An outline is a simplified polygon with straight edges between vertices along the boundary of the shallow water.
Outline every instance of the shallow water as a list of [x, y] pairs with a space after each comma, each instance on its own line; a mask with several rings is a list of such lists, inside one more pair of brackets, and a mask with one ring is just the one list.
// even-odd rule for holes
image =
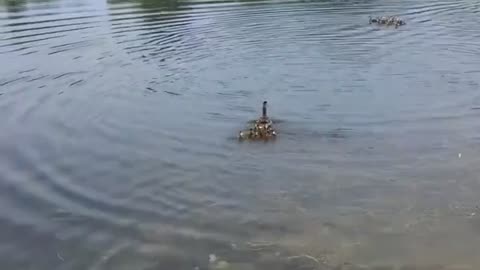
[[[389, 1], [128, 1], [112, 0], [0, 1], [0, 261], [6, 269], [200, 269], [215, 268], [208, 261], [210, 253], [230, 263], [230, 269], [417, 269], [478, 269], [480, 265], [480, 180], [480, 123], [480, 53], [480, 3], [471, 0]], [[273, 143], [237, 143], [235, 135], [259, 114], [262, 100], [267, 100], [280, 137]], [[397, 29], [368, 24], [368, 16], [397, 14], [408, 22]], [[304, 253], [316, 258], [298, 257]]]

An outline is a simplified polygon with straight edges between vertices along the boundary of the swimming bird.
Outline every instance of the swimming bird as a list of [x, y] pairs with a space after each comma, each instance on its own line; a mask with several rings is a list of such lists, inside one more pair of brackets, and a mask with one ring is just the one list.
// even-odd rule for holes
[[400, 25], [405, 25], [406, 23], [403, 19], [397, 18], [396, 17], [395, 27], [402, 26]]
[[276, 137], [277, 133], [273, 127], [273, 121], [268, 117], [267, 112], [267, 101], [264, 101], [262, 107], [262, 116], [257, 119], [254, 123], [253, 127], [252, 127], [247, 131], [240, 131], [239, 135], [239, 139], [242, 140], [246, 139], [253, 140], [257, 140], [261, 139], [266, 140]]

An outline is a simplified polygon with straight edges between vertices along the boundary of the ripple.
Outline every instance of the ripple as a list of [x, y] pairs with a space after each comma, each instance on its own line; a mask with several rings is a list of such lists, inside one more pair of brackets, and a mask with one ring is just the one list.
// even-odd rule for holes
[[0, 86], [4, 86], [17, 82], [24, 80], [29, 78], [29, 76], [23, 76], [18, 78], [2, 81], [0, 82]]
[[[0, 137], [0, 204], [5, 215], [0, 218], [0, 227], [25, 227], [26, 240], [45, 235], [53, 260], [65, 267], [95, 269], [134, 266], [138, 268], [187, 269], [208, 267], [208, 255], [212, 253], [234, 260], [259, 259], [251, 252], [231, 249], [249, 240], [278, 240], [287, 242], [286, 249], [300, 251], [304, 245], [313, 250], [326, 250], [348, 262], [375, 259], [347, 254], [362, 253], [348, 245], [362, 238], [373, 246], [385, 240], [371, 231], [402, 230], [403, 222], [382, 221], [386, 226], [364, 222], [365, 213], [434, 207], [440, 212], [448, 201], [474, 202], [478, 190], [475, 152], [479, 129], [478, 60], [478, 6], [467, 1], [307, 1], [197, 1], [158, 3], [143, 1], [118, 1], [73, 3], [69, 0], [47, 4], [31, 3], [16, 12], [1, 11], [0, 62], [7, 63], [0, 73], [0, 119], [4, 125]], [[236, 132], [258, 116], [260, 101], [269, 100], [270, 111], [280, 135], [276, 143], [236, 143]], [[22, 249], [30, 251], [11, 260], [17, 269], [20, 261], [42, 262], [41, 256], [29, 249], [29, 242], [6, 238], [8, 244], [0, 245], [0, 255], [20, 254]], [[407, 25], [397, 28], [368, 24], [368, 16], [396, 14], [407, 20]], [[340, 220], [347, 224], [361, 224], [353, 229], [344, 224], [335, 231], [317, 223], [330, 224]], [[399, 238], [402, 246], [416, 233], [432, 237], [438, 234], [412, 229], [414, 233]], [[470, 235], [465, 222], [458, 220], [454, 229]], [[319, 236], [315, 241], [305, 241], [305, 232]], [[443, 202], [432, 204], [432, 190]], [[39, 269], [59, 268], [45, 263]], [[59, 253], [62, 260], [57, 256], [57, 245], [66, 248]]]
[[411, 15], [439, 15], [443, 13], [453, 14], [460, 11], [464, 11], [472, 6], [467, 2], [454, 2], [450, 1], [446, 2], [442, 2], [438, 1], [440, 2], [416, 5], [415, 7], [410, 9], [410, 11], [406, 14]]

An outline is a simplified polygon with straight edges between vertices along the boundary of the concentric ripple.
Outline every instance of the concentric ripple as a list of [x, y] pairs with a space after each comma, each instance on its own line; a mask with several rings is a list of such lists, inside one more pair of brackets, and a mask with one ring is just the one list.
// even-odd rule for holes
[[[229, 262], [232, 269], [298, 269], [315, 260], [326, 269], [349, 265], [388, 269], [431, 269], [432, 265], [450, 269], [475, 269], [480, 266], [477, 235], [480, 231], [478, 167], [480, 56], [479, 4], [469, 0], [411, 1], [390, 0], [386, 1], [210, 1], [88, 0], [0, 1], [0, 210], [0, 260], [6, 269], [212, 269], [211, 255]], [[234, 136], [258, 115], [262, 100], [267, 100], [280, 137], [275, 143], [237, 143]], [[408, 23], [398, 29], [368, 24], [368, 16], [399, 15]]]

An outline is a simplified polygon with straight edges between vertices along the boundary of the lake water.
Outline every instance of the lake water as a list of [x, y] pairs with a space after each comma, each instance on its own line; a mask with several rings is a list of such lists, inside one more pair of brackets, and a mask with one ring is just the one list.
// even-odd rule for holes
[[[0, 260], [3, 269], [77, 269], [81, 270], [120, 269], [228, 269], [232, 270], [273, 269], [450, 269], [480, 269], [480, 27], [480, 1], [472, 0], [216, 1], [145, 1], [96, 0], [20, 1], [0, 0]], [[274, 143], [237, 143], [236, 134], [260, 114], [262, 100], [267, 100], [280, 137]], [[368, 16], [400, 15], [408, 24], [397, 29], [368, 24]]]

